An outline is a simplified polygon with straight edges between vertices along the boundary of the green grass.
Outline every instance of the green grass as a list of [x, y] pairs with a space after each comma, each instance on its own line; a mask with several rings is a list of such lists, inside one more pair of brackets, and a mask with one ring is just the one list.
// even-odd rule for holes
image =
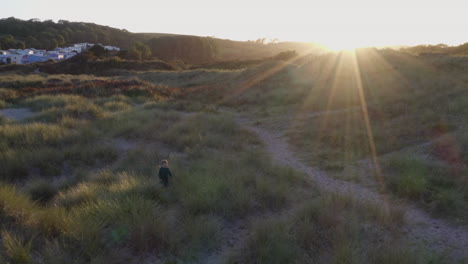
[[386, 182], [389, 188], [398, 195], [412, 199], [417, 201], [434, 213], [440, 215], [451, 216], [462, 221], [466, 218], [466, 210], [468, 205], [466, 199], [467, 195], [465, 181], [466, 183], [466, 168], [459, 171], [454, 170], [450, 166], [413, 154], [395, 154], [383, 163], [386, 173]]
[[407, 157], [396, 157], [390, 160], [388, 165], [389, 169], [392, 169], [396, 171], [394, 178], [389, 178], [389, 186], [395, 189], [396, 192], [401, 195], [417, 199], [422, 197], [425, 191], [427, 191], [429, 185], [428, 178], [432, 176], [429, 174], [435, 174], [429, 165], [431, 165], [423, 160], [414, 157], [409, 156]]

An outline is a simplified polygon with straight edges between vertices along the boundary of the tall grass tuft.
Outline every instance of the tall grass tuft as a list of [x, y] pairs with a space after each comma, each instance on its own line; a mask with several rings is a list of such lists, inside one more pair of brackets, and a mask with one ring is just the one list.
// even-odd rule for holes
[[6, 257], [8, 258], [8, 262], [20, 264], [27, 264], [32, 263], [32, 257], [31, 253], [32, 245], [32, 240], [27, 241], [23, 238], [16, 235], [5, 230], [1, 231], [1, 242], [4, 248]]

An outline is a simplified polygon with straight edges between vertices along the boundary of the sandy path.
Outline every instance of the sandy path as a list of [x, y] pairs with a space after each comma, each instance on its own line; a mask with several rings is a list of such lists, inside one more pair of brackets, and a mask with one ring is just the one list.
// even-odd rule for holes
[[7, 109], [0, 109], [0, 115], [1, 115], [9, 119], [14, 119], [12, 120], [20, 121], [29, 117], [33, 116], [36, 113], [32, 112], [29, 108], [9, 108]]
[[[316, 168], [308, 166], [296, 157], [297, 156], [291, 149], [283, 135], [277, 131], [272, 131], [256, 126], [248, 119], [237, 117], [238, 122], [244, 127], [256, 133], [263, 142], [273, 159], [282, 163], [286, 163], [298, 170], [305, 173], [323, 190], [332, 192], [347, 193], [358, 199], [377, 202], [384, 204], [391, 201], [390, 197], [358, 184], [329, 177], [326, 173]], [[406, 212], [407, 224], [403, 229], [408, 238], [415, 242], [422, 244], [423, 246], [447, 255], [452, 259], [462, 261], [468, 259], [468, 232], [465, 227], [458, 226], [454, 226], [440, 219], [434, 219], [422, 210], [410, 205], [408, 205], [403, 208]]]

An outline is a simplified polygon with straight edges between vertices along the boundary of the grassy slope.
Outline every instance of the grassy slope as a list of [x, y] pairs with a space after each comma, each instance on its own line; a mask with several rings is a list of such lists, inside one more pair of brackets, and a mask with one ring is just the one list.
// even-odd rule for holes
[[[131, 103], [141, 103], [140, 99], [123, 96], [88, 98], [77, 95], [42, 95], [26, 99], [20, 103], [41, 111], [41, 115], [22, 123], [8, 122], [1, 125], [2, 167], [1, 210], [3, 238], [2, 256], [8, 261], [28, 263], [34, 258], [45, 263], [81, 262], [111, 263], [133, 261], [150, 253], [156, 257], [189, 260], [216, 249], [225, 222], [254, 213], [282, 208], [290, 198], [290, 189], [302, 181], [293, 171], [270, 164], [253, 135], [239, 129], [232, 119], [215, 114], [203, 113], [185, 117], [181, 113], [160, 109], [160, 104], [154, 103], [133, 107]], [[159, 185], [156, 174], [158, 161], [168, 157], [168, 153], [176, 153], [174, 157], [169, 154], [176, 177], [172, 188], [164, 191]], [[122, 144], [108, 144], [114, 140], [127, 142], [133, 146], [126, 152], [118, 147]], [[20, 187], [12, 187], [14, 182]]]
[[[364, 175], [349, 175], [348, 165], [371, 158], [371, 151], [365, 119], [360, 107], [359, 88], [363, 89], [377, 155], [382, 155], [382, 164], [385, 181], [390, 189], [400, 196], [416, 200], [436, 214], [449, 215], [460, 221], [466, 220], [467, 196], [466, 182], [468, 155], [466, 140], [467, 76], [463, 69], [467, 59], [443, 57], [435, 61], [391, 51], [377, 51], [370, 50], [357, 52], [356, 58], [349, 54], [327, 55], [311, 58], [299, 65], [286, 65], [277, 69], [273, 66], [262, 72], [275, 72], [227, 103], [232, 106], [258, 115], [260, 123], [285, 132], [296, 149], [310, 164], [336, 173], [341, 177], [367, 181]], [[327, 114], [312, 114], [327, 110], [333, 110]], [[409, 146], [422, 146], [408, 150]]]
[[[203, 103], [199, 108], [222, 104], [255, 115], [260, 124], [285, 132], [296, 149], [309, 164], [320, 167], [343, 178], [366, 182], [371, 171], [350, 171], [348, 167], [359, 166], [371, 158], [371, 152], [365, 119], [361, 109], [360, 86], [364, 95], [377, 155], [382, 156], [381, 161], [386, 184], [396, 195], [416, 200], [435, 214], [452, 217], [463, 222], [466, 217], [468, 195], [466, 185], [468, 150], [466, 145], [467, 91], [466, 58], [445, 56], [433, 57], [420, 57], [390, 50], [359, 50], [356, 55], [344, 53], [302, 57], [289, 63], [271, 61], [245, 70], [227, 71], [204, 70], [186, 71], [180, 74], [151, 72], [141, 73], [136, 77], [155, 83], [181, 87], [188, 91], [193, 90], [190, 96]], [[327, 114], [314, 114], [328, 110], [334, 111]]]
[[[2, 76], [1, 100], [8, 104], [32, 107], [41, 113], [32, 119], [21, 122], [0, 120], [1, 150], [2, 182], [0, 193], [0, 217], [3, 223], [1, 256], [3, 261], [22, 263], [64, 263], [73, 259], [77, 263], [121, 263], [162, 260], [181, 262], [200, 261], [217, 250], [224, 242], [225, 230], [235, 221], [246, 221], [251, 231], [241, 254], [233, 252], [229, 263], [271, 263], [321, 261], [367, 263], [423, 263], [444, 260], [409, 246], [398, 234], [404, 220], [400, 211], [355, 201], [349, 197], [324, 195], [313, 191], [303, 192], [303, 177], [290, 169], [279, 167], [271, 163], [257, 138], [251, 133], [240, 128], [230, 116], [203, 111], [193, 114], [177, 111], [181, 109], [210, 110], [207, 105], [222, 103], [256, 114], [265, 125], [278, 124], [295, 128], [288, 132], [291, 140], [304, 155], [323, 155], [327, 165], [337, 163], [331, 169], [342, 168], [340, 156], [332, 156], [344, 149], [353, 151], [353, 160], [367, 157], [362, 120], [359, 112], [350, 117], [343, 113], [323, 118], [296, 118], [277, 116], [278, 111], [294, 116], [300, 108], [306, 112], [327, 108], [319, 96], [325, 96], [333, 75], [316, 80], [311, 91], [310, 71], [318, 75], [323, 67], [285, 65], [271, 63], [242, 71], [190, 71], [179, 73], [150, 72], [137, 74], [138, 78], [173, 87], [181, 87], [187, 94], [170, 94], [179, 98], [176, 102], [164, 101], [169, 93], [157, 88], [150, 98], [140, 93], [122, 93], [121, 88], [109, 93], [83, 93], [83, 89], [68, 90], [66, 95], [54, 91], [50, 94], [19, 93], [25, 87], [40, 86], [49, 79], [67, 79], [69, 76], [26, 76], [27, 85], [22, 85], [15, 76]], [[425, 80], [420, 76], [431, 76], [422, 65], [422, 69], [401, 62], [402, 58], [387, 54], [386, 61], [397, 60], [391, 64], [418, 70], [401, 69], [410, 84], [401, 87], [380, 68], [382, 79], [364, 81], [367, 94], [371, 85], [379, 81], [382, 89], [370, 95], [371, 121], [384, 117], [388, 134], [399, 133], [409, 123], [419, 124], [420, 117], [406, 114], [425, 109], [427, 119], [421, 119], [422, 123], [462, 137], [463, 96], [456, 96], [454, 107], [437, 113], [438, 119], [452, 115], [445, 127], [434, 121], [433, 114], [426, 106], [464, 91], [458, 82], [435, 99], [426, 97], [448, 82], [444, 79]], [[420, 194], [408, 193], [404, 177], [423, 179], [409, 185], [424, 183], [419, 191], [424, 193], [435, 184], [440, 184], [440, 176], [452, 172], [437, 154], [453, 145], [451, 134], [445, 133], [445, 137], [435, 139], [434, 158], [441, 162], [440, 173], [425, 173], [436, 165], [401, 157], [396, 153], [385, 173], [394, 184], [395, 193], [421, 200]], [[454, 208], [451, 212], [457, 212], [466, 204], [457, 179], [442, 182], [446, 192], [435, 190], [436, 211]], [[173, 186], [167, 190], [162, 189], [154, 175], [157, 162], [163, 158], [170, 158], [175, 177]], [[390, 152], [408, 144], [397, 139], [420, 140], [420, 134], [410, 134], [406, 137], [396, 137], [393, 145], [377, 144], [379, 153]], [[355, 94], [349, 92], [344, 96], [332, 97], [332, 108], [338, 109], [358, 104]], [[339, 134], [346, 123], [339, 120], [350, 120], [356, 134]], [[406, 95], [424, 99], [400, 103], [408, 108], [403, 111], [396, 105]], [[344, 89], [349, 73], [344, 73], [343, 80], [334, 81], [336, 89]], [[325, 128], [332, 132], [330, 139], [314, 140]], [[442, 76], [459, 80], [463, 76], [455, 71]], [[251, 80], [266, 72], [273, 72], [273, 78]], [[379, 69], [371, 69], [366, 78], [377, 78]], [[429, 91], [406, 91], [417, 84]], [[292, 207], [296, 208], [290, 213], [276, 217], [277, 213]], [[333, 69], [333, 58], [326, 58], [325, 64]], [[455, 143], [464, 156], [465, 146]], [[373, 122], [375, 134], [380, 127]], [[233, 88], [247, 88], [233, 93]], [[382, 113], [393, 113], [389, 116], [381, 117]], [[396, 125], [388, 126], [389, 119]]]
[[[402, 215], [396, 210], [388, 211], [370, 204], [362, 204], [341, 196], [336, 197], [320, 194], [304, 182], [301, 175], [290, 169], [272, 163], [255, 136], [239, 127], [229, 115], [206, 112], [189, 114], [172, 110], [181, 108], [177, 103], [163, 102], [164, 94], [150, 98], [137, 93], [122, 94], [122, 88], [110, 90], [95, 85], [96, 94], [75, 86], [62, 94], [53, 89], [39, 95], [24, 92], [21, 87], [31, 87], [14, 81], [15, 77], [3, 76], [2, 100], [14, 105], [31, 107], [41, 113], [32, 119], [19, 122], [5, 120], [0, 123], [0, 138], [1, 158], [0, 216], [2, 223], [1, 262], [24, 263], [123, 263], [161, 260], [179, 262], [200, 261], [221, 247], [226, 230], [234, 221], [245, 221], [252, 231], [245, 244], [246, 254], [232, 252], [230, 262], [282, 263], [285, 259], [302, 262], [308, 259], [341, 261], [346, 258], [358, 263], [384, 260], [392, 264], [402, 257], [391, 251], [395, 243], [405, 245], [404, 239], [398, 236]], [[162, 189], [155, 174], [158, 161], [169, 157], [175, 177], [172, 188]], [[398, 252], [404, 254], [411, 263], [423, 263], [432, 257], [402, 246]], [[48, 83], [47, 77], [32, 76], [25, 80]], [[292, 206], [296, 209], [282, 217], [274, 216]], [[50, 80], [68, 76], [50, 76]], [[384, 242], [374, 243], [384, 236]]]

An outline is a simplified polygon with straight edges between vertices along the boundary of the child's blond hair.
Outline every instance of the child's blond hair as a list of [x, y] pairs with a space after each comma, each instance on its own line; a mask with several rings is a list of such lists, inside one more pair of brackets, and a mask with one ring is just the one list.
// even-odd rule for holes
[[164, 165], [162, 164], [167, 164], [168, 166], [168, 160], [163, 160], [160, 162], [160, 166]]

